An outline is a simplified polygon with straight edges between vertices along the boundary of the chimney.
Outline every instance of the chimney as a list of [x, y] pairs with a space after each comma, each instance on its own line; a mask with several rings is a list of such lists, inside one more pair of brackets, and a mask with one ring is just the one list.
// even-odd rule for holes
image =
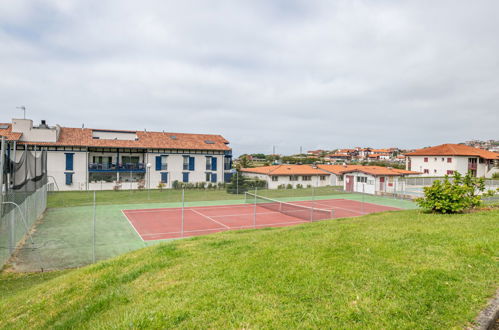
[[46, 120], [41, 120], [41, 125], [40, 123], [39, 128], [43, 128], [47, 129], [50, 127], [46, 124]]

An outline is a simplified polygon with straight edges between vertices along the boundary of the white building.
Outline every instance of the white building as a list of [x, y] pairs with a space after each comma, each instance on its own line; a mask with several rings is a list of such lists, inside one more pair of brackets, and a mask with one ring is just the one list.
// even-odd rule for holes
[[246, 168], [240, 169], [243, 175], [250, 178], [257, 178], [266, 181], [268, 189], [276, 189], [290, 185], [295, 188], [300, 184], [305, 188], [309, 186], [318, 187], [330, 185], [330, 174], [317, 168], [315, 168], [309, 165], [288, 165], [284, 164], [280, 165], [265, 166], [253, 168]]
[[344, 177], [343, 173], [347, 172], [346, 171], [364, 167], [361, 165], [331, 165], [321, 164], [316, 166], [318, 167], [318, 168], [330, 174], [329, 179], [329, 185], [334, 186], [343, 186]]
[[347, 170], [343, 172], [344, 180], [344, 191], [372, 194], [395, 193], [403, 189], [400, 179], [406, 176], [419, 175], [418, 172], [409, 171], [391, 168], [390, 167], [370, 166], [360, 166], [360, 167]]
[[50, 182], [60, 190], [76, 190], [156, 188], [161, 182], [166, 189], [171, 187], [174, 181], [193, 183], [203, 182], [216, 183], [229, 181], [232, 158], [232, 154], [228, 141], [219, 135], [112, 130], [62, 127], [58, 125], [50, 127], [44, 121], [38, 126], [34, 126], [31, 119], [13, 119], [12, 123], [0, 124], [0, 136], [6, 137], [8, 144], [8, 153], [11, 159], [19, 160], [22, 151], [29, 150], [34, 153], [40, 150], [47, 150], [47, 170]]
[[406, 169], [421, 172], [423, 176], [438, 176], [451, 175], [456, 171], [462, 174], [466, 174], [469, 170], [475, 176], [488, 178], [492, 177], [493, 173], [499, 172], [499, 153], [484, 150], [464, 145], [454, 144], [445, 144], [437, 146], [421, 149], [405, 154], [406, 158]]

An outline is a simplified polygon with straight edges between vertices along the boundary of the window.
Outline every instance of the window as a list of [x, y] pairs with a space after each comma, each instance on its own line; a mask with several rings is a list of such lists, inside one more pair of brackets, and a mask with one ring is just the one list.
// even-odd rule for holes
[[[212, 158], [211, 156], [207, 156], [206, 159], [206, 170], [211, 170], [212, 164]], [[208, 179], [207, 181], [209, 181]]]
[[447, 170], [446, 174], [447, 172], [447, 175], [453, 175], [454, 173], [454, 171], [452, 170]]
[[74, 157], [74, 153], [67, 153], [65, 154], [66, 158], [66, 165], [65, 169], [68, 171], [73, 171], [74, 168], [73, 163]]
[[357, 182], [362, 183], [367, 183], [367, 177], [359, 176], [357, 176]]
[[447, 158], [447, 163], [452, 163], [452, 158]]
[[428, 157], [424, 157], [424, 162], [428, 162]]
[[68, 185], [72, 185], [73, 179], [73, 173], [66, 172], [65, 175], [65, 184]]
[[424, 169], [424, 173], [427, 174], [429, 174], [429, 169]]
[[183, 172], [183, 180], [181, 180], [185, 183], [189, 182], [189, 172]]
[[434, 157], [434, 161], [437, 161], [437, 157]]
[[166, 170], [168, 169], [168, 165], [167, 162], [168, 156], [166, 155], [156, 156], [156, 170], [158, 171], [162, 170]]
[[188, 170], [189, 168], [189, 156], [183, 156], [183, 170]]
[[278, 176], [273, 176], [271, 177], [272, 181], [277, 182], [278, 180]]
[[161, 183], [167, 183], [168, 181], [168, 172], [162, 172], [161, 175]]
[[211, 172], [206, 172], [205, 175], [205, 180], [206, 182], [210, 182], [211, 180]]
[[139, 162], [139, 156], [122, 156], [122, 163], [125, 164], [138, 164]]
[[434, 169], [434, 173], [437, 173], [437, 171], [438, 170]]
[[441, 161], [444, 162], [445, 160], [444, 156], [443, 158], [442, 156]]
[[298, 180], [298, 176], [294, 175], [290, 175], [292, 176], [289, 176], [289, 180], [292, 181], [297, 181]]
[[326, 180], [326, 176], [325, 175], [321, 175], [319, 176], [321, 181], [322, 181]]
[[311, 176], [302, 176], [302, 181], [311, 181]]
[[232, 158], [227, 156], [225, 156], [224, 159], [224, 170], [230, 170], [232, 167]]

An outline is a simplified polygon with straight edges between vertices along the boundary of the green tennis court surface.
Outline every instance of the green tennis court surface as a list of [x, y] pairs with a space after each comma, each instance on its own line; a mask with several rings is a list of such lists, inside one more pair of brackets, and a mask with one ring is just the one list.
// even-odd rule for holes
[[[16, 271], [37, 271], [42, 267], [46, 270], [78, 267], [92, 263], [94, 259], [94, 250], [96, 261], [112, 257], [162, 241], [143, 242], [123, 215], [122, 210], [158, 208], [181, 207], [178, 191], [154, 192], [150, 203], [133, 203], [133, 201], [147, 201], [147, 192], [134, 193], [135, 199], [129, 198], [127, 192], [97, 192], [96, 218], [95, 225], [95, 248], [94, 246], [93, 205], [66, 207], [55, 207], [47, 209], [43, 218], [36, 226], [33, 235], [35, 243], [34, 250], [29, 243], [19, 250], [12, 264]], [[336, 192], [324, 189], [315, 191], [315, 196], [305, 189], [301, 191], [260, 191], [259, 194], [290, 202], [294, 201], [330, 199], [340, 198], [353, 200], [405, 209], [416, 208], [415, 204], [409, 201], [383, 197]], [[244, 200], [244, 195], [231, 195], [221, 191], [207, 192], [186, 191], [186, 201], [185, 206], [190, 207], [198, 206], [227, 205], [241, 204]], [[79, 195], [72, 193], [55, 193], [49, 197], [49, 205], [61, 203], [61, 195], [73, 197], [73, 203], [88, 203], [93, 194], [84, 192]], [[119, 201], [114, 197], [121, 195], [128, 198], [124, 198], [128, 203], [115, 204]], [[177, 200], [177, 202], [168, 202], [158, 203], [158, 195], [166, 200]], [[84, 193], [85, 201], [77, 200]], [[203, 198], [208, 200], [194, 200]]]

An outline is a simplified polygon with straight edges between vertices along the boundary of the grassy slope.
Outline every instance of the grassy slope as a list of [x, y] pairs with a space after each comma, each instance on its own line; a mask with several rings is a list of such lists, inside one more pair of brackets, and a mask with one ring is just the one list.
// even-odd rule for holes
[[499, 211], [450, 216], [422, 214], [415, 210], [377, 214], [338, 221], [327, 221], [294, 227], [253, 231], [229, 232], [153, 246], [81, 269], [46, 275], [20, 275], [0, 274], [0, 327], [158, 327], [236, 327], [241, 328], [274, 327], [397, 328], [461, 328], [473, 319], [499, 283], [499, 235]]

